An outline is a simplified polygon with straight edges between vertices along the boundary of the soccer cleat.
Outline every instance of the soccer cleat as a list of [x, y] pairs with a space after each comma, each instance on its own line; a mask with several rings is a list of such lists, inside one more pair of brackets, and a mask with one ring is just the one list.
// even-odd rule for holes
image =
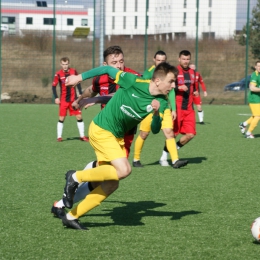
[[180, 160], [176, 161], [173, 165], [172, 163], [172, 167], [176, 169], [186, 166], [188, 164], [188, 160]]
[[66, 184], [64, 188], [63, 202], [66, 208], [72, 208], [73, 204], [73, 200], [75, 192], [79, 184], [79, 183], [74, 180], [72, 176], [76, 171], [75, 170], [71, 170], [67, 172], [65, 176], [66, 182]]
[[159, 164], [162, 166], [169, 166], [169, 164], [167, 160], [159, 160]]
[[246, 130], [246, 127], [242, 124], [244, 123], [239, 123], [239, 127], [242, 134], [244, 134]]
[[206, 124], [202, 121], [202, 122], [199, 123], [202, 125]]
[[132, 167], [143, 167], [143, 166], [140, 161], [133, 161], [132, 165], [134, 166]]
[[89, 142], [89, 138], [85, 136], [81, 137], [80, 138], [81, 141]]
[[66, 215], [62, 217], [62, 220], [63, 226], [67, 226], [65, 227], [79, 230], [87, 230], [89, 229], [85, 227], [80, 224], [78, 219], [70, 220], [68, 220]]
[[250, 134], [245, 134], [245, 138], [247, 138], [251, 139], [255, 138], [254, 135]]
[[55, 201], [51, 209], [51, 212], [54, 216], [55, 217], [62, 219], [63, 215], [64, 217], [66, 213], [64, 208], [62, 208], [56, 207], [56, 205], [57, 201]]
[[62, 142], [62, 138], [60, 137], [61, 138], [57, 138], [57, 142]]

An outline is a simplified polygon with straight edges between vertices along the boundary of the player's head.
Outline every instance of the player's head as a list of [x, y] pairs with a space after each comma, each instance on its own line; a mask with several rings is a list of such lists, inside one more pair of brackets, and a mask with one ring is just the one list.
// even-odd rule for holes
[[156, 52], [154, 56], [154, 65], [156, 66], [161, 63], [164, 62], [166, 62], [167, 58], [166, 53], [164, 51], [160, 50]]
[[260, 60], [259, 60], [255, 62], [255, 68], [258, 73], [260, 73]]
[[68, 57], [62, 57], [60, 60], [60, 65], [62, 68], [64, 72], [65, 70], [65, 72], [69, 69], [70, 61]]
[[191, 53], [187, 50], [182, 50], [179, 54], [179, 62], [180, 66], [184, 69], [188, 69], [189, 67], [190, 62], [191, 58]]
[[120, 70], [124, 70], [125, 65], [124, 64], [124, 55], [122, 50], [120, 46], [110, 46], [104, 51], [103, 56], [104, 60], [103, 64], [111, 66]]
[[159, 93], [166, 95], [169, 93], [172, 88], [175, 88], [175, 84], [178, 74], [178, 69], [175, 67], [166, 62], [163, 62], [156, 66], [156, 67], [153, 74], [152, 80], [155, 84]]
[[189, 69], [190, 68], [194, 70], [196, 70], [196, 65], [192, 63], [189, 65]]

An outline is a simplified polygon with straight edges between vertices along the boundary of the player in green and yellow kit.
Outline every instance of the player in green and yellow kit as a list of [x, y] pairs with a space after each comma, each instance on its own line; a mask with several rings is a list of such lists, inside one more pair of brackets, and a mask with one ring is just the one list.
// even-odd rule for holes
[[120, 87], [113, 97], [105, 107], [92, 121], [89, 128], [89, 141], [95, 151], [99, 165], [98, 167], [80, 171], [71, 170], [66, 173], [66, 184], [64, 190], [63, 200], [64, 204], [67, 208], [72, 208], [73, 204], [73, 196], [80, 182], [103, 182], [89, 194], [73, 209], [62, 218], [63, 225], [69, 227], [76, 229], [87, 229], [78, 222], [78, 218], [97, 206], [118, 188], [119, 180], [127, 177], [131, 172], [131, 167], [126, 157], [124, 146], [124, 134], [138, 124], [144, 118], [153, 111], [153, 117], [151, 127], [153, 133], [157, 133], [160, 131], [163, 114], [168, 107], [168, 102], [166, 98], [172, 88], [174, 88], [178, 70], [167, 63], [162, 63], [155, 68], [152, 80], [146, 80], [135, 75], [118, 70], [109, 66], [99, 67], [75, 76], [66, 78], [66, 86], [74, 86], [82, 81], [92, 77], [104, 74], [109, 74]]
[[[254, 138], [254, 136], [252, 133], [256, 126], [257, 126], [258, 122], [260, 119], [260, 61], [256, 61], [255, 66], [256, 71], [252, 73], [249, 86], [250, 90], [248, 97], [248, 101], [250, 109], [251, 109], [252, 115], [249, 119], [244, 122], [239, 124], [240, 129], [243, 134], [245, 133], [246, 138]], [[249, 127], [246, 133], [245, 132], [246, 130], [246, 126], [249, 125]]]
[[[172, 89], [169, 95], [169, 101], [171, 108], [164, 111], [164, 114], [161, 128], [166, 138], [166, 145], [171, 157], [172, 163], [172, 167], [176, 169], [187, 165], [188, 161], [186, 160], [179, 160], [178, 156], [178, 152], [176, 146], [173, 129], [173, 120], [176, 118], [175, 95], [174, 89]], [[141, 122], [140, 127], [140, 132], [135, 142], [133, 164], [134, 167], [143, 167], [140, 161], [140, 157], [143, 146], [145, 141], [149, 134], [151, 130], [151, 126], [152, 114], [150, 114]], [[143, 73], [143, 78], [147, 79], [151, 79], [153, 75], [156, 66], [163, 62], [166, 62], [167, 57], [165, 52], [160, 50], [156, 52], [153, 59], [154, 65], [152, 66]], [[168, 160], [160, 160], [159, 163], [163, 166], [169, 166]]]

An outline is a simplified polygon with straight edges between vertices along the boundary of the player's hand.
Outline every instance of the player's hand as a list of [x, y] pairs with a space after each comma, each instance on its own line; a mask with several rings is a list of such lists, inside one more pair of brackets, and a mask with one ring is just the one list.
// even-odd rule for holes
[[151, 103], [152, 109], [153, 107], [154, 112], [157, 112], [159, 110], [160, 106], [160, 102], [158, 100], [154, 99]]
[[193, 94], [194, 96], [198, 97], [199, 96], [199, 92], [198, 91], [194, 91]]
[[177, 116], [176, 111], [172, 111], [171, 113], [173, 121], [175, 120]]
[[58, 104], [56, 105], [60, 104], [60, 99], [58, 98], [55, 99], [55, 104]]
[[207, 93], [208, 92], [204, 91], [204, 97], [207, 97]]
[[75, 110], [79, 109], [79, 105], [77, 101], [74, 101], [72, 104], [73, 109]]
[[65, 81], [65, 86], [69, 86], [74, 87], [79, 84], [82, 80], [82, 78], [81, 74], [77, 75], [72, 75], [67, 77]]
[[189, 88], [185, 85], [180, 85], [182, 86], [178, 86], [178, 89], [186, 92], [188, 89]]

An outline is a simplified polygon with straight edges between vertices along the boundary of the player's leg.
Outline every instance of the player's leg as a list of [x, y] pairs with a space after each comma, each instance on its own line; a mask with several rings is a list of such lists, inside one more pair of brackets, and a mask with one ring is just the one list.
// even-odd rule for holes
[[62, 141], [62, 136], [64, 124], [65, 118], [67, 114], [68, 103], [63, 101], [61, 101], [59, 105], [59, 120], [57, 124], [57, 141], [60, 142]]
[[252, 115], [251, 117], [246, 120], [246, 121], [239, 123], [239, 127], [242, 134], [245, 134], [246, 130], [246, 127], [251, 124], [252, 121], [254, 117]]
[[89, 141], [88, 137], [86, 137], [84, 132], [85, 132], [84, 122], [83, 121], [82, 117], [81, 110], [77, 109], [76, 111], [72, 106], [72, 103], [70, 103], [69, 110], [71, 116], [75, 116], [77, 120], [77, 125], [79, 132], [81, 142], [82, 141], [88, 142]]
[[124, 139], [126, 152], [126, 156], [128, 159], [130, 152], [130, 148], [132, 144], [134, 138], [134, 134], [135, 135], [137, 130], [137, 126], [136, 126], [125, 134]]
[[254, 129], [255, 129], [258, 124], [258, 122], [260, 118], [260, 104], [250, 104], [252, 103], [249, 104], [253, 117], [250, 124], [248, 129], [245, 135], [246, 138], [254, 138], [253, 134], [252, 133]]
[[131, 172], [131, 167], [125, 155], [124, 143], [123, 139], [115, 138], [110, 132], [100, 128], [92, 122], [89, 131], [91, 144], [95, 150], [99, 162], [111, 162], [111, 165], [107, 164], [99, 165], [99, 167], [83, 171], [69, 171], [66, 176], [67, 181], [64, 189], [65, 193], [63, 200], [66, 207], [71, 208], [73, 203], [72, 202], [73, 194], [79, 183], [89, 181], [113, 181], [107, 184], [99, 186], [95, 189], [74, 209], [65, 216], [62, 221], [65, 226], [77, 229], [83, 229], [78, 222], [78, 218], [98, 205], [117, 188], [119, 180], [128, 176]]
[[134, 151], [133, 166], [136, 167], [143, 167], [140, 161], [141, 152], [145, 141], [149, 134], [151, 130], [152, 114], [149, 114], [140, 124], [140, 132], [135, 142]]
[[198, 116], [200, 124], [204, 124], [204, 113], [202, 109], [202, 104], [201, 97], [199, 96], [194, 96], [193, 99], [193, 103], [196, 105], [197, 109]]

